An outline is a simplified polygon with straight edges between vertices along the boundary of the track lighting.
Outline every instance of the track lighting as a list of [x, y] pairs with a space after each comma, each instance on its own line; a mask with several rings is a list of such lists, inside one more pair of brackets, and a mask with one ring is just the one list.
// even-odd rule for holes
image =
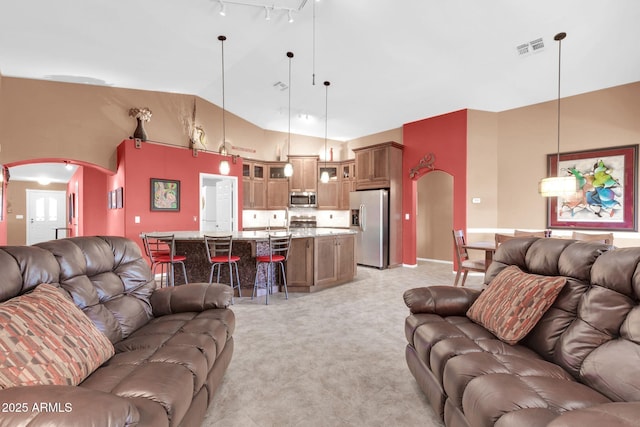
[[268, 21], [271, 19], [271, 9], [270, 11], [269, 7], [265, 6], [265, 20]]
[[292, 14], [292, 10], [290, 8], [288, 11], [288, 21], [289, 23], [293, 23], [294, 21]]
[[226, 16], [226, 11], [225, 2], [224, 4], [223, 0], [219, 0], [220, 5], [220, 9], [219, 14], [222, 16]]

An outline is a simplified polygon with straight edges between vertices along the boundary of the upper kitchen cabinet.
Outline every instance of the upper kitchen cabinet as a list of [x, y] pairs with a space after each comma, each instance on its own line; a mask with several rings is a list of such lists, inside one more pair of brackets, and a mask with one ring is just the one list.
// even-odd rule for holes
[[243, 159], [243, 209], [266, 209], [267, 205], [265, 171], [265, 165], [263, 162], [259, 162], [248, 159]]
[[387, 188], [391, 188], [393, 179], [401, 179], [402, 157], [402, 145], [394, 142], [389, 142], [371, 146], [354, 149], [355, 157], [355, 164], [356, 182], [355, 186], [357, 190]]
[[294, 191], [298, 192], [311, 191], [316, 192], [318, 183], [318, 162], [319, 156], [287, 156], [293, 167], [293, 175], [290, 179], [289, 191]]
[[339, 195], [340, 199], [338, 209], [346, 210], [350, 208], [350, 198], [349, 193], [356, 190], [355, 181], [355, 160], [350, 160], [348, 161], [342, 162], [340, 167], [342, 172], [340, 176], [340, 188]]
[[339, 209], [340, 201], [340, 188], [341, 182], [340, 178], [341, 168], [341, 164], [337, 162], [319, 162], [318, 165], [319, 176], [321, 176], [323, 171], [327, 171], [329, 175], [329, 181], [326, 183], [318, 182], [318, 189], [317, 193], [318, 197], [318, 208], [323, 209]]
[[268, 172], [267, 177], [267, 209], [286, 209], [289, 205], [289, 181], [284, 172], [284, 163], [280, 162], [274, 163], [269, 162], [265, 164]]

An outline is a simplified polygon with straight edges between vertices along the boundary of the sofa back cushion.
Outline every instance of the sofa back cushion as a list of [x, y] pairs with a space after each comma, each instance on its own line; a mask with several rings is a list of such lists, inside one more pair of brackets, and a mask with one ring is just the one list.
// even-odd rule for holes
[[0, 304], [0, 389], [18, 386], [43, 385], [77, 385], [114, 354], [114, 346], [73, 303], [62, 291], [52, 285], [42, 284], [32, 292], [18, 296]]
[[487, 271], [485, 282], [490, 283], [502, 269], [509, 265], [515, 265], [525, 272], [541, 275], [566, 277], [567, 282], [553, 304], [521, 343], [531, 348], [548, 360], [561, 366], [575, 377], [616, 401], [640, 400], [640, 312], [637, 304], [640, 299], [640, 248], [627, 248], [615, 249], [605, 244], [593, 242], [579, 242], [568, 239], [536, 238], [517, 238], [504, 243], [497, 250], [492, 264]]
[[41, 283], [59, 284], [71, 297], [76, 305], [91, 319], [98, 329], [106, 335], [112, 343], [118, 342], [149, 321], [152, 315], [149, 299], [155, 287], [150, 268], [142, 256], [138, 245], [131, 240], [121, 237], [98, 237], [94, 236], [63, 239], [40, 243], [33, 246], [13, 246], [0, 248], [0, 267], [3, 272], [0, 288], [0, 302], [30, 290]]

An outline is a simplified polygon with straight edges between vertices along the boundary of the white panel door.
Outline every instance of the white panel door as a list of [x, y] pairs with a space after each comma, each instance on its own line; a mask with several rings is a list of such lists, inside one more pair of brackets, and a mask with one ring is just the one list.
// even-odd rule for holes
[[56, 229], [65, 227], [66, 211], [66, 192], [62, 191], [38, 190], [27, 189], [27, 229], [26, 242], [28, 246], [36, 243], [55, 239]]
[[222, 232], [231, 231], [232, 227], [231, 220], [232, 222], [232, 185], [229, 179], [216, 183], [216, 195], [215, 204], [217, 224], [217, 230]]

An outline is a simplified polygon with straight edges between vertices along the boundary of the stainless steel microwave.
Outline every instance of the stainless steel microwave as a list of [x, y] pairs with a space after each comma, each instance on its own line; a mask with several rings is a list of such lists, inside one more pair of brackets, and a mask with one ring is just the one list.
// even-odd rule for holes
[[290, 192], [289, 203], [290, 207], [317, 207], [317, 196], [316, 192]]

